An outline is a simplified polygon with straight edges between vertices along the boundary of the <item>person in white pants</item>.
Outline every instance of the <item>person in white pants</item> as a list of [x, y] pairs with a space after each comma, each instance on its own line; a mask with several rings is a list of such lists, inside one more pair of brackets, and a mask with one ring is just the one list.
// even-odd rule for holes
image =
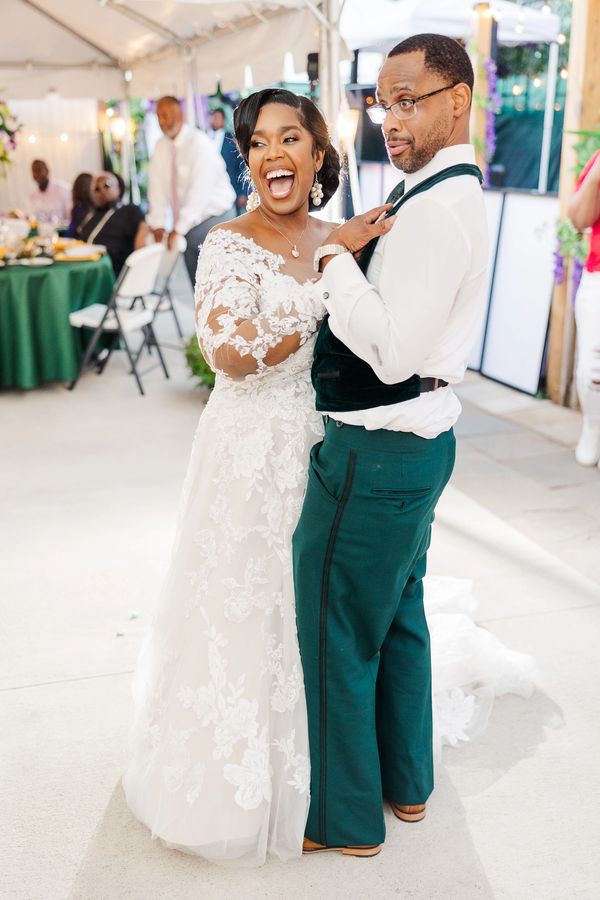
[[575, 453], [577, 462], [586, 466], [598, 465], [600, 458], [600, 149], [590, 159], [579, 177], [575, 193], [570, 202], [568, 212], [573, 225], [579, 230], [590, 229], [590, 248], [575, 304], [575, 314], [577, 330], [577, 389], [583, 417], [583, 427]]

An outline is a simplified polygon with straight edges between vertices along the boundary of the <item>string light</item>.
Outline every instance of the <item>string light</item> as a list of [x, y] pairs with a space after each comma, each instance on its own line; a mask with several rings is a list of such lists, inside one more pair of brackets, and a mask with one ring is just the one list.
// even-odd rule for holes
[[60, 141], [63, 142], [63, 143], [68, 141], [69, 137], [67, 133], [61, 133], [60, 136]]
[[560, 72], [560, 77], [564, 80], [566, 80], [568, 76], [568, 71], [566, 68], [562, 68]]
[[512, 88], [512, 94], [515, 96], [521, 96], [523, 93], [523, 86], [518, 84], [514, 84]]
[[550, 14], [551, 10], [551, 8], [547, 3], [542, 6], [542, 12], [545, 14]]
[[561, 45], [564, 45], [566, 41], [566, 37], [564, 33], [560, 33], [557, 38], [557, 43]]
[[540, 87], [542, 83], [541, 78], [536, 76], [533, 80], [533, 83], [534, 87], [538, 88]]
[[28, 142], [31, 144], [35, 144], [37, 142], [37, 138], [34, 134], [30, 134], [28, 138]]

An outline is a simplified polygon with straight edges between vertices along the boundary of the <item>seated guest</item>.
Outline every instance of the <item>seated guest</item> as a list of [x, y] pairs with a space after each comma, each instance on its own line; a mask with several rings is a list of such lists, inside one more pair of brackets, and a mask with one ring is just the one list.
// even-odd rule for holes
[[32, 176], [38, 187], [29, 195], [29, 210], [40, 221], [50, 221], [55, 218], [58, 223], [65, 223], [70, 221], [72, 203], [71, 198], [71, 192], [68, 185], [51, 179], [47, 164], [42, 160], [34, 160], [32, 164]]
[[73, 204], [72, 208], [70, 224], [66, 232], [66, 237], [74, 237], [78, 228], [82, 225], [85, 219], [91, 217], [94, 210], [91, 195], [91, 191], [92, 175], [88, 173], [80, 173], [73, 182], [72, 191], [72, 200]]
[[96, 243], [105, 245], [116, 275], [120, 272], [126, 259], [133, 250], [142, 247], [151, 233], [144, 219], [144, 214], [138, 206], [132, 204], [120, 205], [121, 189], [116, 174], [109, 172], [102, 172], [92, 179], [92, 197], [95, 210], [90, 218], [84, 221], [76, 231], [75, 236], [89, 243]]

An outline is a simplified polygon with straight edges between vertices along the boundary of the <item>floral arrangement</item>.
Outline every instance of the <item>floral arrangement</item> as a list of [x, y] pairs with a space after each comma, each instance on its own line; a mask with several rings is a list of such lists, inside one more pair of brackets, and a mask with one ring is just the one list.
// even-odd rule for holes
[[184, 353], [187, 365], [190, 371], [191, 375], [197, 378], [200, 385], [207, 387], [210, 389], [214, 387], [215, 381], [215, 375], [204, 358], [199, 347], [195, 334], [187, 342], [184, 347]]
[[482, 62], [486, 78], [486, 91], [485, 95], [475, 92], [472, 103], [485, 110], [486, 127], [484, 139], [475, 138], [473, 142], [476, 150], [484, 158], [484, 184], [489, 186], [489, 166], [496, 148], [496, 136], [495, 117], [501, 107], [501, 99], [498, 89], [498, 80], [496, 63], [491, 57]]
[[[584, 269], [585, 260], [589, 249], [587, 235], [578, 231], [568, 219], [558, 219], [556, 230], [557, 243], [554, 253], [554, 280], [556, 285], [564, 283], [567, 272], [570, 267], [573, 285], [572, 297], [574, 302]], [[600, 131], [580, 131], [571, 133], [578, 136], [582, 139], [574, 146], [577, 156], [577, 164], [574, 171], [579, 174], [590, 158], [600, 147]]]
[[11, 111], [5, 100], [0, 97], [0, 163], [3, 171], [8, 163], [12, 162], [14, 150], [16, 149], [16, 136], [21, 127], [16, 117]]

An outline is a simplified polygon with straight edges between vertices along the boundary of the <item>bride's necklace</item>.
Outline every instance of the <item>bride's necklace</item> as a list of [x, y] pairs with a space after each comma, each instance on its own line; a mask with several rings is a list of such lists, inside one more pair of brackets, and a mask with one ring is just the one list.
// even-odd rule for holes
[[308, 220], [296, 243], [292, 242], [272, 221], [264, 212], [259, 205], [257, 208], [259, 212], [263, 217], [291, 246], [291, 255], [295, 258], [300, 258], [300, 252], [297, 245], [300, 243], [310, 221]]

